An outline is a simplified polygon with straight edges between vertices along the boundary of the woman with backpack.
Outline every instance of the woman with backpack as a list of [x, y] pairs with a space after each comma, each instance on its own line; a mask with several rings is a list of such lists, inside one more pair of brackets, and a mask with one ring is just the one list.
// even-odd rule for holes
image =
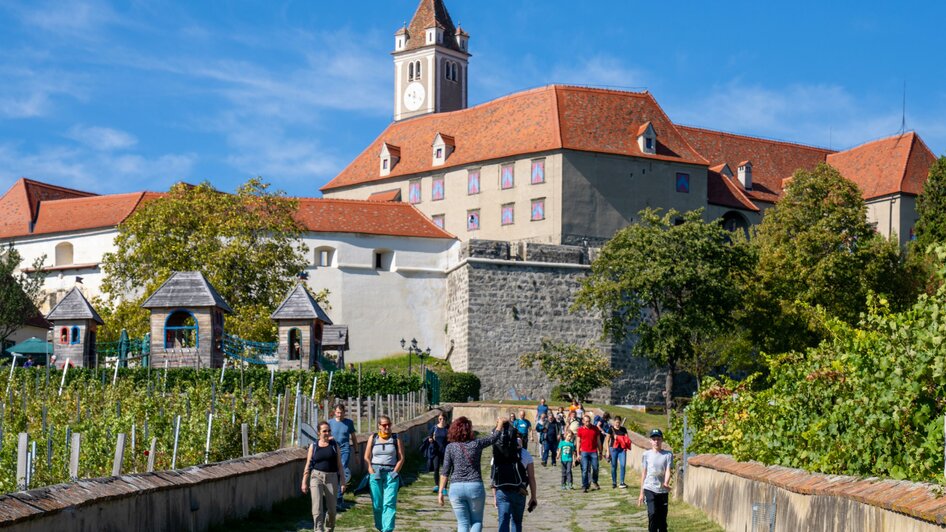
[[[627, 429], [622, 426], [622, 418], [616, 415], [612, 422], [612, 427], [608, 435], [606, 448], [607, 458], [611, 465], [612, 488], [628, 489], [625, 483], [626, 459], [627, 453], [630, 448], [630, 441]], [[618, 476], [618, 469], [620, 473]]]
[[331, 429], [327, 421], [322, 421], [318, 426], [318, 442], [310, 444], [301, 487], [303, 493], [311, 492], [312, 504], [312, 512], [315, 531], [334, 531], [336, 516], [336, 506], [337, 496], [344, 492], [345, 484], [339, 480], [339, 474], [344, 471], [337, 442], [331, 439]]
[[382, 532], [393, 532], [395, 528], [396, 506], [399, 487], [399, 473], [404, 463], [404, 453], [402, 444], [397, 434], [391, 432], [392, 423], [389, 417], [381, 415], [378, 419], [378, 431], [370, 436], [367, 442], [364, 458], [370, 477], [370, 488], [375, 527]]
[[449, 498], [458, 523], [457, 532], [481, 532], [483, 516], [486, 495], [481, 474], [481, 458], [482, 450], [497, 441], [504, 422], [503, 418], [498, 418], [495, 430], [491, 435], [480, 439], [475, 439], [472, 423], [468, 418], [461, 416], [453, 421], [448, 432], [448, 441], [440, 481], [440, 492], [438, 496], [438, 505], [443, 506], [448, 479], [450, 483]]
[[438, 423], [433, 429], [428, 439], [428, 469], [434, 473], [434, 479], [435, 485], [433, 489], [435, 493], [439, 491], [439, 483], [441, 467], [443, 463], [447, 443], [448, 433], [448, 427], [445, 416], [442, 412], [438, 417]]
[[522, 444], [516, 429], [503, 423], [497, 442], [493, 444], [493, 458], [491, 470], [491, 482], [494, 494], [495, 505], [498, 512], [499, 532], [521, 532], [523, 515], [526, 508], [526, 495], [531, 494], [528, 507], [530, 512], [537, 506], [534, 461], [529, 451]]

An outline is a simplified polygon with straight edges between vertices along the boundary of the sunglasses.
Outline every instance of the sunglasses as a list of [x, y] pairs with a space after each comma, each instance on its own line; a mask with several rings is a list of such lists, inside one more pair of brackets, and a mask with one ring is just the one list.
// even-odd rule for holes
[[323, 430], [319, 432], [325, 434], [325, 433], [329, 433], [332, 431], [328, 430]]
[[380, 427], [389, 427], [392, 425], [389, 423], [385, 424], [379, 424]]

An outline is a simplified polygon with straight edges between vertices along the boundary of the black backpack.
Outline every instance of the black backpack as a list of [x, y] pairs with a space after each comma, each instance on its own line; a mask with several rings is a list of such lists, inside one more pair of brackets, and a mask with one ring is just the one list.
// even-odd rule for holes
[[524, 488], [528, 483], [528, 475], [527, 470], [522, 463], [521, 456], [521, 450], [517, 450], [514, 455], [510, 455], [506, 456], [500, 453], [495, 453], [491, 473], [492, 486], [498, 489], [505, 490], [516, 490]]

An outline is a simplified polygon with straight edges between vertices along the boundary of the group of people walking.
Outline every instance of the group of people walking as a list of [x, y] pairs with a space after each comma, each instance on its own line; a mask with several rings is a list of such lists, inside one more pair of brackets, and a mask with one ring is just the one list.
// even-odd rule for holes
[[[632, 444], [621, 417], [592, 416], [576, 401], [568, 408], [552, 412], [543, 398], [537, 408], [534, 427], [524, 411], [499, 419], [489, 434], [476, 439], [471, 420], [460, 416], [449, 424], [442, 413], [420, 449], [437, 484], [433, 488], [440, 506], [449, 500], [457, 521], [457, 532], [482, 530], [487, 491], [481, 472], [483, 450], [492, 449], [489, 485], [493, 504], [497, 508], [499, 532], [521, 532], [525, 511], [531, 512], [538, 505], [535, 460], [529, 450], [530, 439], [535, 440], [542, 467], [561, 465], [561, 490], [574, 490], [572, 471], [576, 464], [581, 468], [581, 491], [599, 490], [599, 464], [602, 459], [610, 462], [612, 489], [626, 489], [625, 476], [627, 454]], [[318, 424], [318, 442], [310, 446], [302, 486], [303, 492], [311, 492], [314, 530], [334, 530], [336, 516], [351, 472], [348, 465], [351, 451], [357, 444], [353, 422], [345, 417], [344, 405], [335, 407], [335, 419]], [[405, 459], [403, 444], [392, 430], [390, 418], [379, 416], [377, 431], [368, 437], [364, 458], [368, 471], [375, 526], [381, 532], [394, 531], [401, 468]], [[670, 473], [672, 469], [672, 453], [662, 450], [663, 434], [658, 428], [650, 432], [652, 448], [644, 453], [638, 505], [646, 502], [650, 531], [666, 531]]]

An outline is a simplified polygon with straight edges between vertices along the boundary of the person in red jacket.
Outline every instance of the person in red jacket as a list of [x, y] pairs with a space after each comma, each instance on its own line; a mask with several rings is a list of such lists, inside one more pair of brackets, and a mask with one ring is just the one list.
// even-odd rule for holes
[[601, 488], [598, 484], [599, 463], [602, 451], [602, 441], [600, 429], [592, 424], [591, 417], [585, 414], [582, 418], [583, 426], [578, 429], [577, 434], [577, 445], [580, 455], [582, 474], [582, 482], [583, 492], [587, 493], [592, 486], [595, 491]]

